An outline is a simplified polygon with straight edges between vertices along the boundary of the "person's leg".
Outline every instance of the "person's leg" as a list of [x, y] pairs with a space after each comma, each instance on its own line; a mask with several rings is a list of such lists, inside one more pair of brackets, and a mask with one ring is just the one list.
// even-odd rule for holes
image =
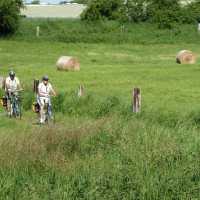
[[7, 112], [8, 116], [11, 116], [11, 103], [10, 98], [7, 98]]
[[48, 105], [49, 103], [48, 109], [48, 113], [51, 119], [53, 118], [52, 112], [52, 108], [51, 99], [50, 97], [49, 100]]
[[11, 100], [10, 96], [8, 92], [6, 92], [6, 96], [7, 104], [6, 109], [8, 117], [9, 116], [11, 116]]
[[44, 108], [45, 104], [44, 99], [40, 99], [40, 123], [45, 123], [45, 109]]

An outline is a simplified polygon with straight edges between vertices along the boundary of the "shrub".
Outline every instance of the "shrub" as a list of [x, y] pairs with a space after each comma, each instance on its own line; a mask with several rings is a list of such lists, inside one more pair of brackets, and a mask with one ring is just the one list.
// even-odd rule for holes
[[26, 111], [30, 110], [33, 103], [35, 99], [34, 100], [35, 96], [34, 98], [34, 93], [31, 91], [26, 91], [22, 93], [22, 106], [25, 111]]
[[91, 21], [100, 20], [104, 19], [113, 20], [120, 18], [121, 14], [121, 9], [123, 6], [123, 1], [121, 0], [93, 0], [88, 3], [88, 6], [82, 14], [81, 17], [82, 20], [86, 20]]
[[184, 23], [193, 23], [198, 21], [199, 23], [200, 19], [200, 0], [196, 0], [198, 1], [191, 2], [191, 3], [186, 5], [182, 10], [183, 14], [182, 21]]
[[134, 22], [139, 22], [146, 21], [148, 18], [146, 10], [146, 4], [147, 4], [146, 0], [127, 0], [126, 4], [125, 4], [128, 20]]
[[[95, 118], [100, 118], [105, 116], [112, 112], [117, 111], [120, 109], [120, 101], [117, 97], [113, 96], [111, 96], [104, 98], [100, 98], [100, 99], [95, 96], [91, 94], [88, 94], [80, 98], [78, 97], [76, 92], [72, 91], [71, 91], [67, 93], [60, 93], [57, 97], [53, 98], [52, 99], [52, 103], [54, 112], [58, 112], [72, 116], [85, 116]], [[26, 100], [25, 105], [28, 105], [28, 100]], [[32, 99], [31, 96], [29, 101]]]
[[60, 93], [59, 95], [52, 99], [53, 103], [52, 101], [53, 105], [53, 110], [56, 112], [62, 112], [63, 110], [64, 105], [63, 107], [63, 105], [66, 95], [65, 93]]
[[6, 35], [12, 33], [13, 33], [17, 30], [19, 23], [20, 13], [20, 9], [23, 5], [22, 0], [1, 0], [0, 3], [0, 35]]
[[102, 102], [98, 102], [100, 103], [96, 105], [96, 108], [94, 112], [94, 117], [99, 118], [105, 116], [111, 112], [111, 110], [112, 112], [114, 108], [120, 104], [120, 102], [118, 98], [114, 96], [110, 96], [108, 97], [104, 100]]
[[181, 10], [180, 1], [178, 0], [150, 0], [148, 5], [147, 6], [147, 11], [150, 21], [157, 24], [159, 28], [165, 28], [172, 29], [176, 24], [181, 22], [181, 15], [180, 17]]

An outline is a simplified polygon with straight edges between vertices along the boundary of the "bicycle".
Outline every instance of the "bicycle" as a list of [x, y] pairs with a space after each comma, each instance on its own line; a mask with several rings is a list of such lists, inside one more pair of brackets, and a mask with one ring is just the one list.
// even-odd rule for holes
[[52, 111], [52, 107], [49, 103], [45, 103], [44, 109], [45, 113], [45, 121], [48, 125], [50, 122], [54, 122], [54, 117]]
[[46, 101], [48, 102], [44, 102], [44, 109], [43, 107], [44, 111], [45, 119], [45, 123], [48, 124], [52, 122], [53, 123], [55, 123], [55, 119], [52, 109], [52, 105], [51, 107], [50, 101]]
[[16, 91], [16, 93], [10, 92], [7, 97], [8, 101], [7, 106], [8, 115], [11, 119], [12, 117], [21, 119], [22, 115], [21, 100], [21, 98], [19, 94], [16, 94], [21, 91], [20, 89], [20, 91]]

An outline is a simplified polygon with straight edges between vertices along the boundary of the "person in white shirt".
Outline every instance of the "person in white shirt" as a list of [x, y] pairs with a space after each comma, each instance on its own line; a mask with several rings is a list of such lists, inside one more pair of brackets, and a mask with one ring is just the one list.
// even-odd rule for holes
[[15, 72], [14, 71], [10, 71], [9, 74], [10, 75], [6, 78], [5, 83], [5, 90], [8, 96], [9, 95], [12, 93], [15, 94], [17, 94], [17, 93], [21, 88], [20, 82], [18, 78], [15, 76]]
[[10, 108], [11, 102], [10, 98], [12, 94], [13, 95], [18, 95], [18, 91], [20, 91], [22, 89], [20, 83], [19, 79], [15, 76], [15, 72], [14, 71], [10, 71], [9, 74], [10, 75], [6, 78], [5, 83], [5, 89], [7, 101], [7, 111], [9, 115], [11, 112]]
[[[45, 104], [49, 104], [50, 108], [51, 106], [51, 95], [56, 96], [56, 92], [54, 90], [52, 86], [49, 82], [49, 80], [48, 76], [44, 76], [42, 79], [42, 81], [38, 86], [38, 97], [37, 97], [39, 105], [40, 105], [40, 123], [43, 124], [45, 123], [45, 112], [44, 108]], [[50, 110], [49, 112], [51, 112]]]

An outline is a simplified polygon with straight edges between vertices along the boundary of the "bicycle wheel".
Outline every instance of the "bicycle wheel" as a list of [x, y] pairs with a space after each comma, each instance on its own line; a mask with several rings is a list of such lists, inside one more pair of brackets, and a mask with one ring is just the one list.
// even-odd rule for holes
[[8, 115], [11, 119], [12, 117], [14, 112], [13, 111], [13, 107], [14, 107], [12, 98], [11, 97], [7, 110], [8, 108]]
[[54, 124], [55, 123], [55, 119], [54, 114], [53, 114], [51, 105], [48, 104], [47, 111], [48, 124], [49, 123]]
[[9, 108], [8, 112], [8, 116], [11, 118], [13, 114], [13, 105], [11, 103], [9, 107], [8, 110]]
[[17, 118], [21, 119], [22, 114], [21, 111], [21, 105], [19, 100], [16, 96], [13, 104], [13, 114], [15, 118]]
[[18, 101], [17, 103], [16, 106], [16, 117], [20, 119], [21, 119], [22, 115], [21, 105]]
[[17, 98], [15, 104], [16, 108], [15, 106], [16, 110], [16, 117], [20, 119], [21, 119], [22, 115], [21, 103], [20, 102], [19, 98]]

